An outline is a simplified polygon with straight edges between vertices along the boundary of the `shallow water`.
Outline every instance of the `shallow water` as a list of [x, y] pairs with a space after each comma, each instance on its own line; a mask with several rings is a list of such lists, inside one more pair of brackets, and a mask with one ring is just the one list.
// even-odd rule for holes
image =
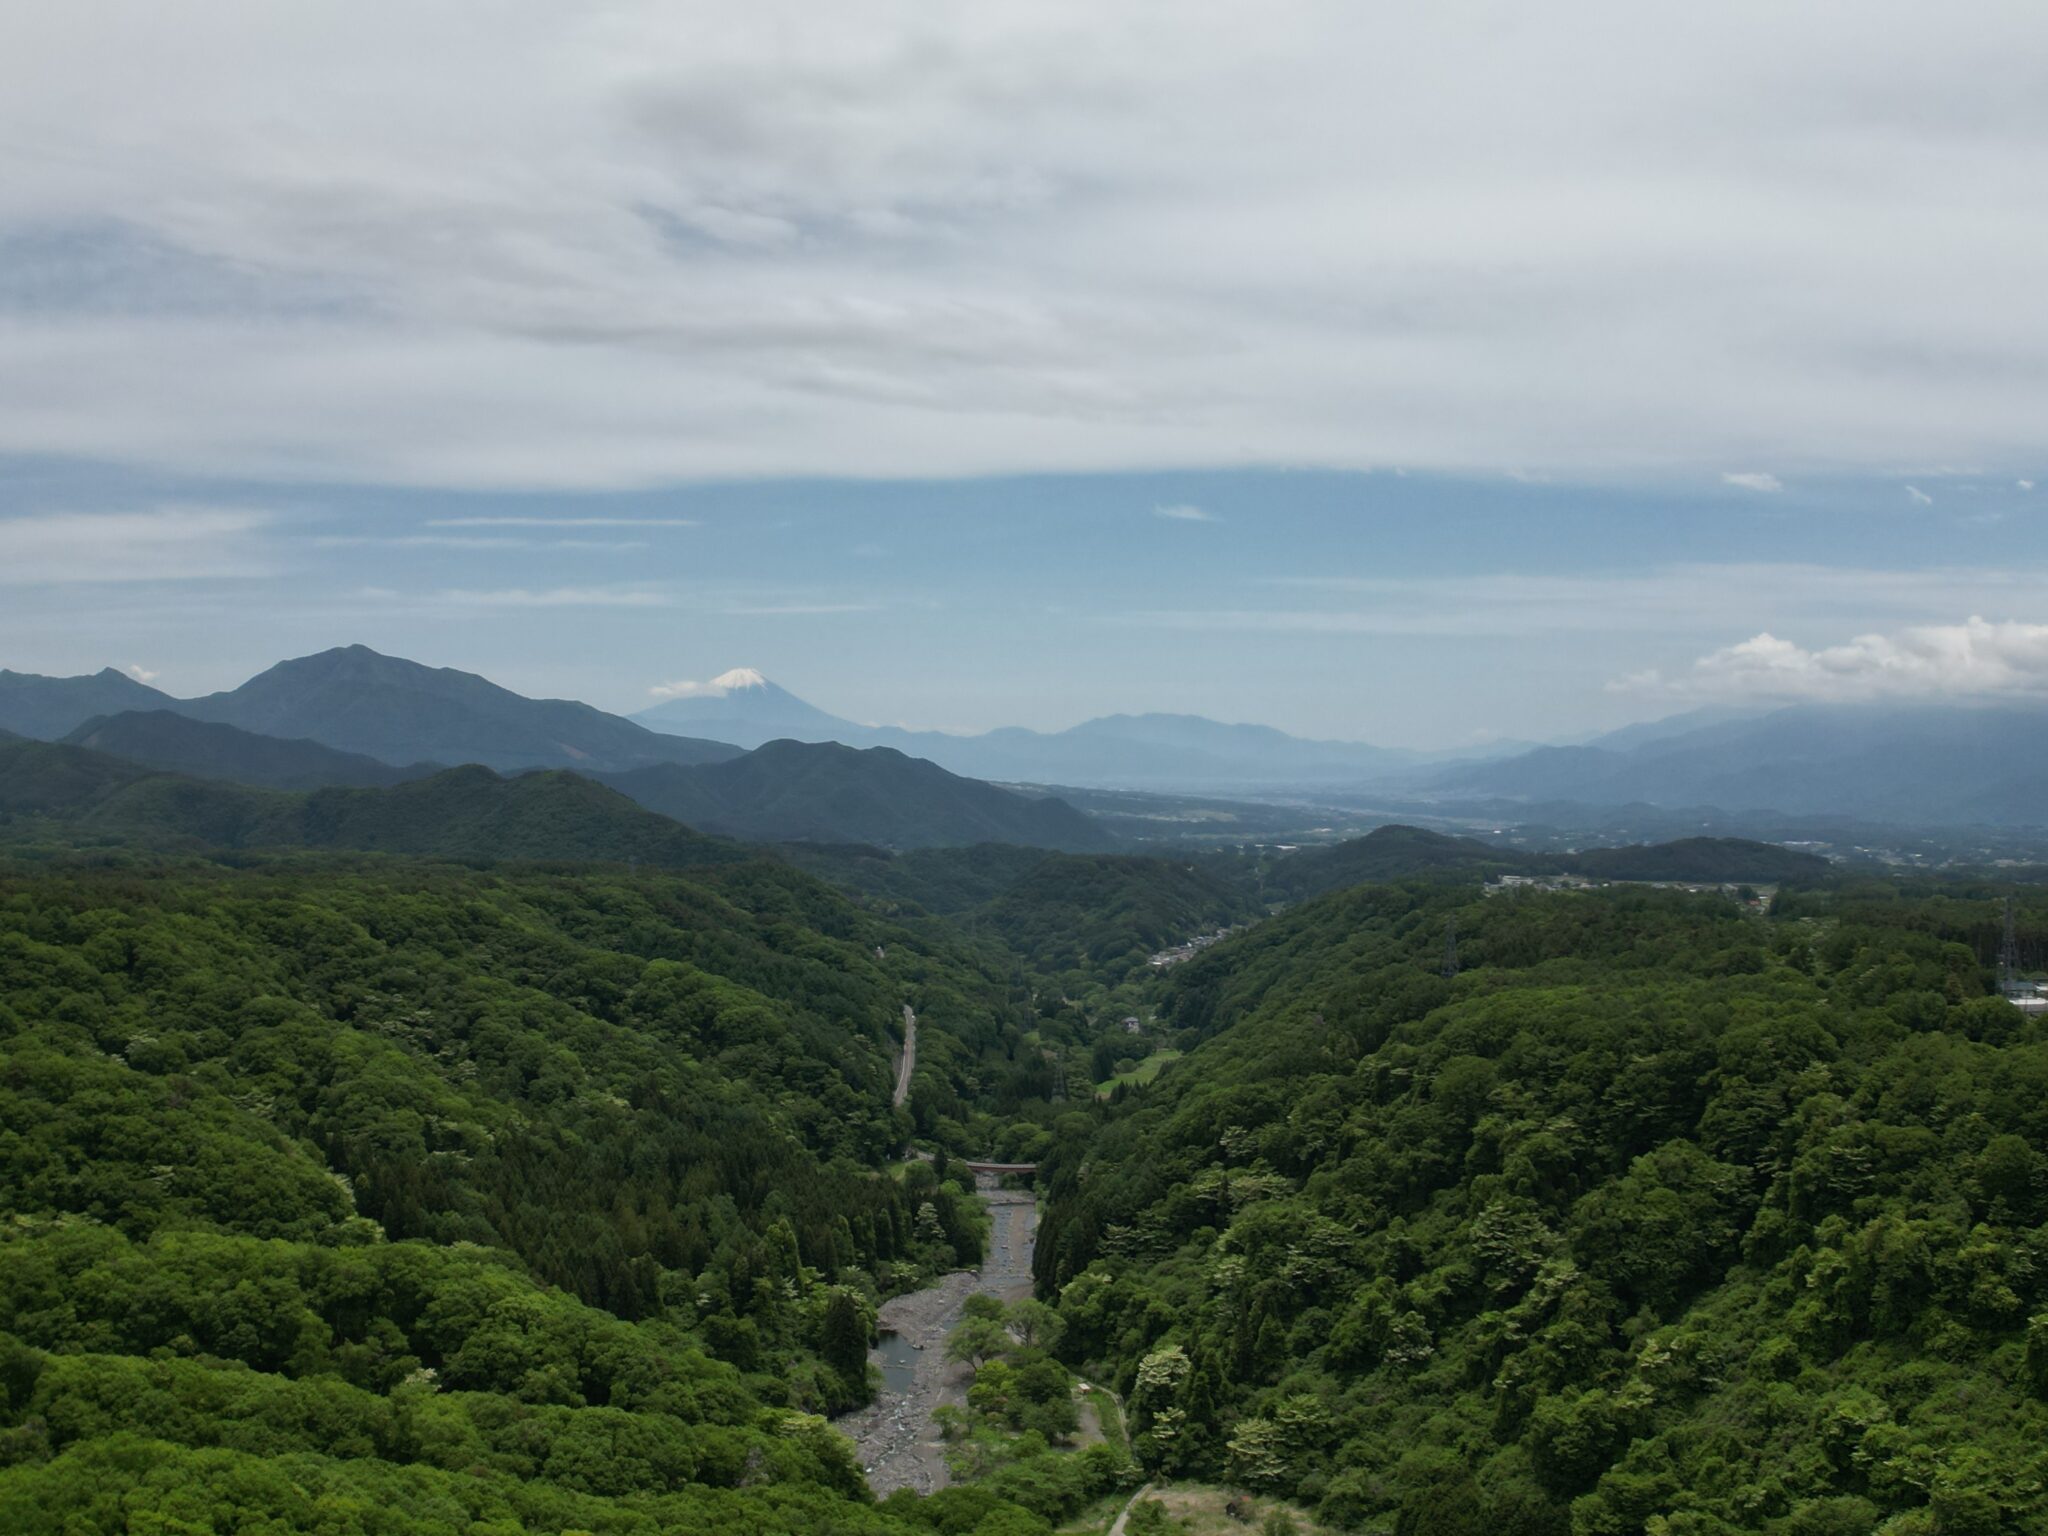
[[986, 1259], [980, 1270], [951, 1273], [932, 1286], [886, 1301], [878, 1317], [878, 1342], [869, 1359], [880, 1368], [884, 1383], [873, 1405], [836, 1420], [837, 1427], [855, 1441], [859, 1459], [879, 1496], [904, 1487], [928, 1494], [948, 1484], [942, 1443], [930, 1420], [934, 1409], [946, 1403], [963, 1404], [971, 1370], [964, 1364], [945, 1360], [945, 1337], [960, 1320], [969, 1295], [991, 1293], [1007, 1301], [1029, 1296], [1037, 1219], [1037, 1202], [1030, 1193], [996, 1190], [994, 1177], [982, 1176], [976, 1181], [991, 1210], [992, 1226]]
[[918, 1360], [922, 1351], [901, 1333], [889, 1332], [881, 1335], [869, 1358], [880, 1366], [884, 1384], [882, 1390], [883, 1396], [901, 1396], [909, 1393], [915, 1386]]

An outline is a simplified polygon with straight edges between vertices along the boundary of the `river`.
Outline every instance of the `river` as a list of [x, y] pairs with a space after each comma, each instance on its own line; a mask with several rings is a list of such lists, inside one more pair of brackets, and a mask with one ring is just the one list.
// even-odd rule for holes
[[1029, 1192], [999, 1190], [996, 1175], [977, 1175], [977, 1189], [990, 1208], [992, 1226], [988, 1256], [979, 1270], [953, 1272], [931, 1287], [889, 1299], [878, 1314], [879, 1343], [869, 1356], [882, 1370], [883, 1386], [874, 1404], [836, 1420], [836, 1427], [855, 1441], [859, 1458], [877, 1495], [885, 1495], [901, 1487], [927, 1494], [947, 1485], [949, 1479], [939, 1435], [932, 1423], [932, 1411], [943, 1404], [963, 1405], [972, 1368], [944, 1359], [946, 1335], [959, 1323], [967, 1297], [982, 1292], [1010, 1301], [1030, 1296], [1038, 1202]]

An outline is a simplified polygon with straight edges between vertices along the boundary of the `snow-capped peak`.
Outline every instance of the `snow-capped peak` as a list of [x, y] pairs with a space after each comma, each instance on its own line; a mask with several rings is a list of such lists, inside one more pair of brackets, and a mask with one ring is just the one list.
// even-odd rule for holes
[[764, 689], [769, 686], [764, 675], [756, 669], [743, 667], [729, 670], [708, 682], [684, 680], [656, 685], [649, 690], [651, 695], [662, 700], [701, 699], [722, 699], [735, 692], [751, 689]]

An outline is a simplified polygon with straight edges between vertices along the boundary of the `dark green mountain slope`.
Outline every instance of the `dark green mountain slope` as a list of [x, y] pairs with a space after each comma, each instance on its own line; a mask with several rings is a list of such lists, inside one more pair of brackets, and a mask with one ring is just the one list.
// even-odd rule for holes
[[1275, 861], [1264, 882], [1270, 895], [1297, 901], [1359, 884], [1420, 877], [1461, 879], [1509, 874], [1574, 874], [1600, 880], [1767, 884], [1825, 878], [1832, 867], [1818, 855], [1748, 839], [1697, 837], [1657, 844], [1585, 849], [1570, 853], [1538, 853], [1391, 823], [1360, 838], [1322, 848], [1304, 849]]
[[867, 845], [788, 844], [777, 849], [778, 855], [842, 887], [893, 905], [901, 905], [944, 916], [959, 917], [995, 899], [1050, 856], [1048, 850], [999, 844], [924, 849], [899, 853]]
[[1259, 908], [1247, 893], [1195, 863], [1150, 857], [1057, 855], [1044, 859], [970, 917], [974, 928], [992, 930], [1041, 974], [1081, 971], [1112, 982], [1142, 966], [1150, 954], [1187, 939], [1258, 916]]
[[0, 670], [0, 728], [22, 736], [46, 740], [60, 739], [89, 718], [133, 710], [153, 710], [176, 706], [177, 700], [111, 667], [92, 675], [60, 678]]
[[1123, 855], [1071, 855], [997, 845], [928, 850], [891, 855], [884, 850], [841, 847], [778, 850], [783, 856], [893, 912], [942, 914], [956, 931], [999, 940], [1042, 977], [1081, 972], [1076, 984], [1119, 981], [1161, 948], [1256, 917], [1261, 911], [1246, 881], [1236, 879], [1230, 862]]
[[695, 767], [660, 765], [600, 777], [641, 804], [693, 826], [748, 840], [864, 843], [900, 849], [996, 843], [1083, 851], [1108, 847], [1111, 840], [1093, 821], [1058, 799], [1031, 797], [958, 775], [886, 747], [860, 750], [831, 743], [808, 744], [785, 740], [772, 742], [731, 761]]
[[[913, 1121], [961, 1126], [976, 1085], [1001, 1080], [1020, 1034], [1007, 987], [957, 951], [871, 917], [792, 869], [756, 863], [692, 875], [477, 872], [392, 863], [364, 872], [308, 860], [294, 867], [0, 876], [0, 1530], [29, 1533], [256, 1530], [401, 1536], [543, 1532], [840, 1532], [868, 1536], [1044, 1529], [991, 1490], [923, 1506], [930, 1520], [875, 1509], [844, 1443], [812, 1416], [865, 1395], [865, 1344], [878, 1292], [975, 1259], [983, 1239], [971, 1206], [923, 1164], [884, 1174]], [[921, 1051], [910, 1112], [889, 1108], [903, 1002], [919, 1009]], [[1098, 1468], [1074, 1465], [1035, 1483], [1053, 1515]]]
[[736, 861], [745, 851], [644, 810], [614, 791], [572, 773], [537, 773], [504, 780], [481, 766], [450, 770], [385, 789], [331, 789], [292, 794], [161, 773], [113, 757], [69, 745], [26, 742], [0, 746], [0, 816], [11, 819], [16, 840], [35, 837], [233, 850], [323, 848], [429, 855], [446, 858], [634, 862], [668, 868]]
[[401, 769], [360, 754], [343, 752], [308, 739], [289, 740], [267, 736], [161, 709], [95, 717], [62, 738], [68, 744], [111, 754], [152, 768], [252, 786], [286, 789], [307, 789], [334, 786], [383, 787], [440, 772], [439, 765], [424, 763]]
[[1592, 878], [1637, 881], [1776, 884], [1788, 881], [1824, 879], [1832, 869], [1827, 860], [1815, 854], [1746, 839], [1697, 837], [1658, 844], [1584, 849], [1568, 858], [1565, 868]]
[[620, 770], [657, 762], [714, 762], [738, 755], [735, 747], [660, 734], [576, 701], [527, 699], [471, 673], [425, 666], [354, 645], [280, 663], [231, 691], [170, 705], [182, 713], [271, 737], [304, 738], [396, 765], [424, 762], [477, 763], [502, 771], [533, 767], [576, 767], [591, 771]]
[[[1997, 928], [1992, 903], [1900, 901], [1846, 908], [1824, 893], [1798, 895], [1784, 919], [1755, 918], [1725, 899], [1637, 889], [1473, 899], [1469, 887], [1362, 886], [1303, 905], [1181, 969], [1172, 1017], [1203, 1044], [1093, 1137], [1054, 1147], [1037, 1259], [1044, 1295], [1058, 1297], [1068, 1353], [1125, 1391], [1139, 1454], [1157, 1468], [1297, 1494], [1343, 1527], [1435, 1536], [2031, 1532], [2048, 1527], [2048, 1031], [1993, 995], [1973, 939]], [[1438, 974], [1444, 930], [1455, 913], [1464, 968], [1453, 983]]]
[[1407, 878], [1420, 875], [1465, 877], [1558, 868], [1558, 860], [1545, 860], [1518, 850], [1404, 825], [1386, 825], [1362, 837], [1326, 847], [1304, 849], [1276, 861], [1266, 879], [1271, 894], [1295, 901], [1364, 883]]

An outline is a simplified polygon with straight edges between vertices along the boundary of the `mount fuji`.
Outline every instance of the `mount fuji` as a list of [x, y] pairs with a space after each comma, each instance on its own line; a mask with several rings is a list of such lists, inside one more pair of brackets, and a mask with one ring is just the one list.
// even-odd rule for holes
[[788, 692], [751, 667], [732, 669], [706, 683], [676, 684], [669, 698], [631, 717], [654, 731], [717, 741], [752, 749], [779, 738], [807, 742], [837, 741], [854, 745], [868, 744], [853, 738], [873, 734], [869, 728], [835, 717]]
[[861, 725], [821, 710], [777, 685], [753, 668], [735, 668], [705, 683], [673, 684], [669, 698], [631, 717], [648, 728], [754, 748], [776, 739], [891, 748], [938, 764], [956, 774], [1002, 782], [1180, 789], [1346, 783], [1408, 769], [1428, 760], [1425, 756], [1361, 743], [1305, 740], [1265, 726], [1226, 724], [1195, 716], [1160, 714], [1103, 716], [1052, 734], [1012, 726], [974, 735]]

